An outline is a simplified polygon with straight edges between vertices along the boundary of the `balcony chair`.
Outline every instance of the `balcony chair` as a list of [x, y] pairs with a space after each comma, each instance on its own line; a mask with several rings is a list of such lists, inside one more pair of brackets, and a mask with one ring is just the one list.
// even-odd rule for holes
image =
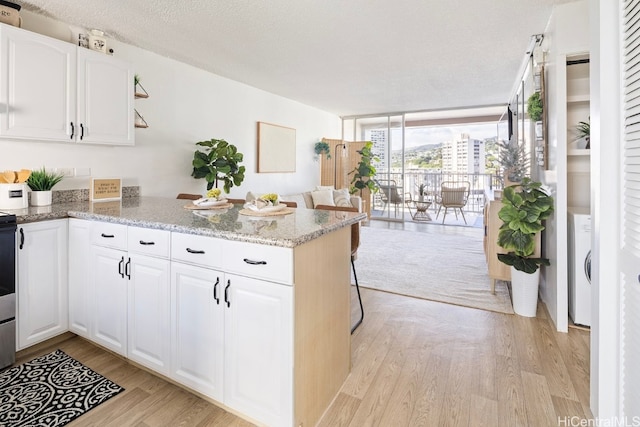
[[466, 225], [467, 223], [464, 215], [463, 210], [467, 203], [470, 191], [470, 183], [467, 182], [442, 181], [440, 193], [437, 198], [437, 202], [439, 206], [436, 216], [436, 220], [443, 206], [445, 209], [443, 219], [443, 225], [445, 220], [448, 208], [452, 208], [456, 216], [456, 219], [458, 219], [456, 208], [461, 214]]
[[[361, 314], [359, 320], [351, 327], [351, 335], [359, 327], [362, 322], [364, 317], [364, 313], [355, 266], [354, 262], [356, 258], [360, 240], [359, 241], [360, 231], [360, 224], [359, 222], [352, 225], [351, 230], [351, 257], [350, 257], [352, 269], [354, 275], [355, 283]], [[317, 205], [314, 209], [349, 212], [358, 212], [358, 209], [354, 207], [334, 206], [324, 205]]]
[[387, 205], [393, 204], [395, 209], [395, 215], [397, 218], [398, 212], [398, 207], [404, 204], [403, 198], [398, 191], [398, 187], [395, 180], [374, 180], [378, 186], [380, 191], [378, 193], [380, 197], [383, 204], [383, 211]]

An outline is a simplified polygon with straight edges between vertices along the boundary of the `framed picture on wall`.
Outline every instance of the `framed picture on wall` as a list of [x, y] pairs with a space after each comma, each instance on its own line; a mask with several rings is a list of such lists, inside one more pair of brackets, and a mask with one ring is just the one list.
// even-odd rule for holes
[[296, 130], [292, 128], [262, 122], [258, 122], [258, 138], [257, 173], [272, 173], [295, 172], [296, 168]]

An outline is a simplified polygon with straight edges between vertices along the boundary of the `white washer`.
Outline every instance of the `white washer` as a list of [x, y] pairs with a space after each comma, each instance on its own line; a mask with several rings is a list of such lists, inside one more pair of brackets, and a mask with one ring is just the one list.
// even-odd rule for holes
[[575, 324], [590, 326], [591, 322], [591, 218], [589, 208], [572, 208], [568, 208], [569, 233], [569, 313]]

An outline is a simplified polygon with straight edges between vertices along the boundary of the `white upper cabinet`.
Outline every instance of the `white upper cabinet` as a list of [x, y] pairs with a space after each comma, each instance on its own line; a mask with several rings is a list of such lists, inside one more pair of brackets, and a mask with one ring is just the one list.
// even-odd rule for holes
[[131, 63], [32, 32], [0, 24], [0, 136], [5, 138], [115, 145], [134, 145], [133, 107], [134, 91], [134, 74]]
[[134, 114], [133, 110], [134, 88], [134, 74], [130, 63], [96, 52], [82, 48], [78, 48], [77, 63], [77, 88], [78, 102], [77, 119], [78, 125], [76, 141], [80, 143], [89, 143], [123, 145], [134, 145]]
[[27, 31], [0, 24], [0, 136], [11, 138], [67, 141], [71, 141], [71, 123], [76, 120], [76, 49], [74, 45]]

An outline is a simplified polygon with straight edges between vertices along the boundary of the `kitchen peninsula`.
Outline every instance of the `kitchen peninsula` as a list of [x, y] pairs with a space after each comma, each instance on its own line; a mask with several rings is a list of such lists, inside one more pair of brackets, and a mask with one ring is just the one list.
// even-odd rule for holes
[[[60, 292], [68, 296], [68, 329], [157, 373], [262, 426], [314, 426], [338, 392], [350, 369], [350, 225], [366, 218], [365, 214], [297, 209], [285, 216], [253, 217], [240, 214], [241, 204], [222, 210], [195, 211], [183, 208], [188, 201], [162, 198], [136, 197], [114, 202], [72, 202], [16, 212], [28, 245], [30, 225], [61, 222], [68, 228], [68, 287]], [[22, 304], [27, 312], [18, 312], [19, 330], [29, 317], [29, 304]], [[36, 342], [48, 338], [39, 335]]]

